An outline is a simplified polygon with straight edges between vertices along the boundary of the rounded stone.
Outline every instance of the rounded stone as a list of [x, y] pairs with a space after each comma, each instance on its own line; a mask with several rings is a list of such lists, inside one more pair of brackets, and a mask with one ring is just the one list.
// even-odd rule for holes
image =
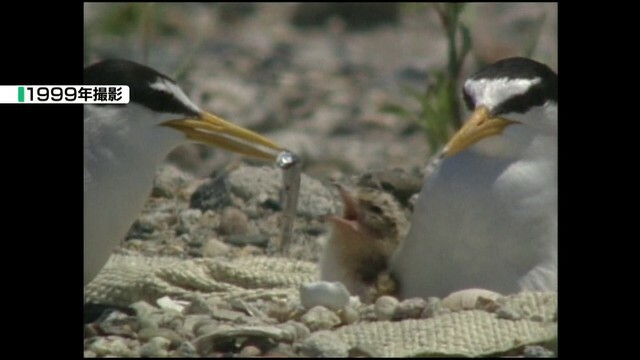
[[537, 358], [535, 357], [539, 358], [546, 357], [544, 358], [554, 357], [556, 356], [554, 352], [539, 345], [529, 345], [524, 347], [523, 354], [524, 357]]
[[248, 346], [243, 347], [239, 353], [239, 356], [244, 357], [255, 357], [261, 355], [261, 350], [257, 347], [252, 345], [248, 345]]
[[287, 336], [290, 341], [298, 341], [307, 338], [311, 333], [305, 324], [295, 321], [290, 320], [283, 324], [279, 326], [282, 330], [284, 330]]
[[225, 255], [230, 252], [230, 247], [226, 243], [214, 238], [210, 238], [212, 239], [207, 240], [203, 247], [202, 252], [203, 256], [211, 258]]
[[124, 338], [113, 336], [109, 336], [107, 337], [103, 337], [98, 339], [89, 346], [89, 350], [97, 355], [102, 357], [110, 355], [115, 356], [127, 357], [132, 356], [131, 351], [127, 345], [127, 343]]
[[182, 229], [182, 233], [191, 233], [199, 227], [199, 222], [202, 215], [202, 211], [198, 209], [186, 209], [181, 211], [179, 215], [179, 220], [180, 228]]
[[401, 301], [398, 305], [395, 310], [393, 317], [394, 320], [398, 320], [409, 319], [413, 318], [414, 319], [420, 318], [422, 313], [427, 306], [427, 302], [421, 298], [412, 298]]
[[326, 330], [331, 329], [341, 323], [340, 318], [332, 311], [322, 306], [316, 306], [306, 312], [301, 318], [302, 323], [306, 325], [312, 332], [319, 330]]
[[305, 309], [310, 309], [316, 306], [322, 306], [334, 310], [338, 310], [346, 307], [349, 303], [350, 295], [344, 284], [337, 282], [330, 282], [320, 281], [301, 285], [299, 289], [301, 302]]
[[163, 337], [155, 337], [151, 339], [147, 343], [140, 348], [140, 356], [145, 357], [165, 357], [168, 355], [168, 351], [171, 341]]
[[376, 316], [379, 320], [384, 321], [393, 319], [394, 314], [399, 302], [396, 298], [389, 296], [384, 295], [377, 299], [374, 306]]
[[352, 324], [358, 321], [359, 319], [359, 314], [357, 310], [350, 306], [348, 306], [338, 312], [338, 314], [342, 322], [342, 324]]
[[158, 310], [157, 308], [147, 302], [143, 301], [138, 301], [129, 306], [135, 311], [138, 317], [143, 316], [147, 316]]
[[238, 209], [234, 207], [227, 207], [223, 212], [220, 219], [220, 233], [227, 235], [239, 235], [246, 234], [248, 225], [248, 218], [246, 214]]
[[190, 182], [193, 181], [193, 176], [180, 170], [176, 167], [171, 165], [164, 165], [157, 170], [153, 185], [151, 196], [156, 197], [172, 198], [184, 187]]
[[183, 340], [181, 336], [176, 332], [172, 330], [164, 328], [147, 328], [139, 331], [138, 335], [138, 339], [142, 342], [151, 342], [153, 339], [160, 338], [166, 339], [172, 346], [177, 347]]
[[212, 179], [200, 185], [193, 193], [190, 199], [190, 208], [195, 208], [204, 211], [210, 210], [215, 211], [231, 204], [230, 191], [229, 184], [226, 176], [219, 176], [214, 179]]
[[303, 356], [316, 357], [341, 357], [346, 358], [349, 354], [349, 346], [341, 340], [339, 336], [332, 332], [328, 331], [319, 331], [312, 334], [300, 344], [299, 349]]
[[520, 320], [522, 317], [516, 310], [508, 306], [503, 306], [498, 309], [496, 313], [496, 317], [500, 319], [515, 320]]
[[185, 341], [179, 346], [175, 353], [175, 356], [188, 357], [197, 357], [197, 352], [195, 348], [191, 342], [187, 341]]
[[199, 321], [193, 325], [193, 332], [196, 337], [202, 336], [219, 330], [221, 326], [220, 322], [216, 320], [208, 319]]
[[[423, 311], [421, 315], [421, 318], [430, 318], [435, 316], [443, 312], [443, 307], [439, 298], [435, 297], [429, 297], [426, 301], [426, 306]], [[445, 310], [449, 311], [448, 309]]]
[[296, 308], [295, 302], [283, 300], [275, 299], [267, 305], [267, 315], [271, 318], [276, 320], [279, 322], [284, 322], [290, 319], [292, 315]]

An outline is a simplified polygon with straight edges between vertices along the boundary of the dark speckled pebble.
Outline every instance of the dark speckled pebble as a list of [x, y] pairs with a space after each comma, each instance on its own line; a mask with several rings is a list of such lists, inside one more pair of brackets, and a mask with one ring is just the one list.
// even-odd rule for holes
[[227, 176], [219, 176], [206, 182], [196, 189], [190, 199], [190, 208], [200, 209], [203, 212], [210, 210], [214, 211], [225, 207], [231, 205], [230, 192], [230, 188], [228, 183]]

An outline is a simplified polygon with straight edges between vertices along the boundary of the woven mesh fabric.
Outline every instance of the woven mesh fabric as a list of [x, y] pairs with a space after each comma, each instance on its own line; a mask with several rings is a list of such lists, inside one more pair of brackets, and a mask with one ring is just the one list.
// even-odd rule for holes
[[[297, 299], [299, 285], [318, 279], [317, 264], [287, 258], [243, 257], [231, 260], [213, 259], [196, 259], [186, 260], [177, 258], [113, 255], [101, 273], [85, 288], [86, 300], [92, 302], [126, 305], [142, 300], [152, 303], [162, 296], [188, 296], [196, 294], [215, 295], [225, 300], [239, 299], [244, 301], [283, 299]], [[500, 298], [497, 302], [501, 308], [508, 307], [515, 316], [505, 317], [496, 311], [473, 310], [445, 313], [426, 319], [412, 319], [400, 321], [385, 321], [361, 322], [339, 327], [333, 330], [344, 342], [351, 346], [363, 345], [384, 356], [413, 356], [436, 355], [478, 356], [504, 353], [528, 344], [551, 343], [557, 340], [557, 293], [522, 293]]]

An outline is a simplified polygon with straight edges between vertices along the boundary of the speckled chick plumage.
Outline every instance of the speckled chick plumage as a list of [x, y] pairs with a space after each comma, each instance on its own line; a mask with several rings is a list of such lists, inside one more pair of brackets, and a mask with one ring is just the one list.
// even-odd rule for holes
[[386, 275], [389, 260], [406, 234], [408, 229], [407, 213], [392, 195], [380, 190], [364, 187], [360, 187], [354, 190], [348, 190], [344, 187], [337, 186], [344, 204], [344, 211], [342, 217], [329, 215], [328, 219], [332, 225], [331, 234], [324, 245], [320, 262], [321, 279], [327, 281], [338, 281], [343, 282], [352, 295], [358, 295], [364, 301], [370, 301], [381, 293], [393, 292], [393, 284]]

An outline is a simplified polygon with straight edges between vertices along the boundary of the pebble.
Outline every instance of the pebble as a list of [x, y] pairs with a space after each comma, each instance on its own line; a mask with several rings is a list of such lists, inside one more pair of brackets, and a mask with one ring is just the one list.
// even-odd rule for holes
[[403, 301], [399, 303], [394, 312], [393, 320], [416, 319], [420, 318], [424, 310], [427, 306], [427, 302], [421, 298], [410, 298]]
[[257, 347], [256, 346], [248, 345], [249, 346], [244, 346], [239, 353], [239, 356], [244, 357], [255, 357], [261, 355], [262, 351]]
[[134, 303], [130, 306], [135, 312], [138, 317], [143, 316], [148, 316], [154, 312], [155, 312], [159, 309], [156, 308], [152, 305], [147, 302], [143, 301], [139, 301]]
[[226, 176], [219, 176], [206, 182], [201, 185], [195, 190], [190, 199], [189, 207], [192, 208], [199, 209], [203, 212], [209, 210], [216, 211], [226, 206], [231, 205], [230, 190], [229, 184]]
[[213, 308], [212, 318], [217, 320], [233, 322], [237, 322], [238, 321], [246, 316], [244, 313], [237, 311], [225, 309], [215, 308], [214, 310]]
[[183, 302], [172, 299], [168, 296], [164, 296], [155, 301], [159, 307], [164, 310], [171, 310], [176, 312], [181, 313], [183, 312], [185, 308], [185, 304]]
[[185, 187], [189, 182], [193, 181], [193, 177], [174, 166], [169, 165], [165, 165], [160, 167], [156, 173], [156, 176], [154, 180], [151, 196], [156, 197], [173, 198], [175, 193], [176, 195], [181, 188]]
[[127, 357], [132, 356], [132, 353], [127, 344], [124, 338], [119, 337], [115, 336], [107, 336], [105, 337], [98, 338], [89, 346], [89, 350], [96, 354], [98, 356], [104, 356], [111, 355]]
[[378, 320], [376, 313], [375, 306], [374, 304], [368, 304], [357, 308], [359, 317], [361, 321], [365, 321], [369, 322]]
[[211, 319], [210, 315], [202, 314], [194, 314], [185, 316], [184, 326], [183, 328], [186, 332], [191, 333], [197, 333], [195, 331], [204, 325], [212, 323], [217, 323], [217, 321]]
[[383, 353], [378, 350], [373, 344], [367, 343], [360, 343], [353, 347], [349, 351], [349, 357], [360, 357], [379, 358], [383, 358]]
[[197, 352], [202, 355], [208, 354], [213, 350], [223, 350], [240, 339], [252, 338], [255, 341], [263, 341], [260, 339], [267, 339], [278, 342], [283, 340], [287, 337], [285, 331], [275, 326], [252, 326], [221, 326], [213, 332], [198, 337], [194, 342]]
[[429, 297], [426, 301], [426, 305], [421, 315], [421, 318], [431, 318], [441, 313], [451, 311], [443, 307], [440, 299], [436, 297]]
[[295, 321], [288, 321], [285, 323], [278, 326], [286, 333], [287, 340], [291, 342], [301, 340], [306, 338], [312, 333], [309, 329], [305, 324]]
[[220, 219], [220, 229], [221, 234], [230, 235], [242, 235], [247, 232], [248, 222], [248, 218], [246, 214], [240, 210], [234, 207], [227, 207], [223, 212]]
[[268, 350], [264, 355], [264, 357], [277, 357], [298, 358], [299, 356], [293, 349], [292, 345], [285, 343], [278, 343], [276, 347]]
[[271, 322], [274, 320], [269, 318], [265, 312], [267, 309], [262, 299], [257, 300], [256, 302], [244, 301], [240, 299], [230, 299], [229, 304], [233, 310], [240, 311], [249, 315], [249, 317], [244, 319], [249, 321], [249, 323], [254, 321], [258, 321], [262, 323], [267, 322]]
[[197, 353], [196, 349], [192, 343], [188, 341], [183, 341], [178, 348], [175, 353], [176, 356], [187, 357], [197, 357]]
[[202, 249], [202, 253], [203, 257], [213, 258], [223, 256], [229, 253], [230, 249], [229, 245], [215, 238], [210, 238], [212, 239], [207, 240], [204, 245]]
[[179, 215], [179, 221], [178, 228], [180, 234], [190, 234], [194, 233], [197, 228], [199, 227], [200, 219], [202, 216], [202, 211], [198, 209], [186, 209], [181, 211]]
[[295, 302], [278, 299], [276, 299], [267, 305], [267, 316], [280, 322], [284, 322], [290, 319], [292, 315], [296, 308]]
[[501, 319], [514, 320], [518, 320], [522, 318], [522, 317], [517, 311], [512, 308], [508, 306], [501, 306], [496, 312], [496, 317]]
[[338, 316], [340, 317], [342, 324], [352, 324], [358, 321], [360, 317], [358, 311], [353, 308], [354, 307], [348, 306], [338, 311]]
[[313, 333], [299, 345], [299, 350], [303, 356], [316, 357], [347, 357], [349, 354], [349, 346], [341, 340], [339, 336], [329, 331], [320, 331]]
[[385, 295], [377, 299], [374, 305], [375, 312], [377, 319], [383, 321], [392, 319], [394, 315], [396, 309], [399, 303], [398, 299], [387, 295]]
[[328, 330], [333, 328], [341, 323], [340, 318], [332, 311], [322, 306], [316, 306], [307, 311], [301, 318], [302, 323], [306, 325], [311, 331], [324, 330]]
[[525, 346], [524, 350], [523, 351], [523, 355], [525, 358], [534, 357], [555, 357], [555, 356], [554, 352], [541, 346], [537, 345], [531, 345], [529, 346]]
[[177, 347], [183, 340], [181, 336], [176, 332], [170, 329], [160, 328], [155, 329], [151, 328], [141, 329], [138, 334], [138, 338], [142, 343], [148, 342], [156, 338], [162, 338], [167, 340], [173, 347]]
[[92, 334], [90, 328], [97, 332], [99, 328], [101, 334], [108, 335], [116, 335], [124, 337], [133, 337], [136, 330], [137, 319], [118, 312], [112, 312], [105, 320], [98, 324], [93, 324], [96, 326], [94, 327], [85, 326], [86, 333], [85, 337], [95, 336], [98, 333]]
[[99, 326], [95, 324], [91, 323], [92, 324], [85, 324], [84, 327], [84, 339], [93, 337], [98, 336], [100, 335]]
[[226, 329], [229, 330], [233, 328], [231, 325], [223, 324], [215, 320], [203, 320], [203, 321], [195, 324], [193, 329], [194, 331], [194, 336], [198, 337], [218, 331], [221, 331]]
[[161, 216], [157, 215], [153, 216], [149, 215], [142, 215], [137, 219], [136, 219], [128, 233], [126, 238], [146, 239], [150, 238], [156, 232], [158, 223], [157, 218]]
[[211, 308], [209, 304], [202, 295], [195, 295], [189, 299], [190, 304], [185, 308], [184, 313], [191, 315], [210, 315], [212, 312]]
[[168, 356], [168, 351], [171, 341], [163, 337], [154, 337], [145, 344], [140, 348], [140, 356], [145, 357], [164, 357]]
[[170, 329], [179, 332], [184, 328], [184, 315], [174, 310], [165, 310], [161, 315], [158, 321], [158, 327]]
[[316, 306], [323, 306], [332, 310], [339, 310], [349, 305], [350, 295], [344, 284], [337, 282], [330, 282], [320, 281], [303, 284], [299, 287], [301, 303], [305, 309], [310, 309]]

